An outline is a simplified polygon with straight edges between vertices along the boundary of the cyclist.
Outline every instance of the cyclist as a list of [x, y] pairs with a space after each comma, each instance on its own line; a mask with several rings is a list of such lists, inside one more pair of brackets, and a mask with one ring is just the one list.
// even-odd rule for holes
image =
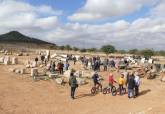
[[114, 83], [116, 83], [116, 82], [113, 77], [113, 75], [114, 74], [110, 73], [108, 79], [109, 85], [112, 89]]
[[97, 86], [101, 88], [101, 92], [102, 90], [102, 86], [100, 82], [99, 81], [99, 76], [97, 72], [96, 71], [92, 77], [94, 84], [95, 88]]

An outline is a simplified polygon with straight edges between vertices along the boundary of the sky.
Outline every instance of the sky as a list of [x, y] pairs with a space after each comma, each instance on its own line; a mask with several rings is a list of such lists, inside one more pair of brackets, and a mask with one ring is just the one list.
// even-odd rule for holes
[[55, 43], [58, 45], [64, 45], [68, 44], [74, 46], [82, 48], [90, 48], [92, 47], [99, 48], [104, 45], [110, 44], [115, 46], [118, 49], [125, 49], [125, 50], [137, 48], [140, 49], [144, 49], [148, 48], [158, 50], [164, 50], [165, 48], [165, 0], [0, 0], [0, 34], [6, 33], [10, 31], [18, 31], [28, 36]]

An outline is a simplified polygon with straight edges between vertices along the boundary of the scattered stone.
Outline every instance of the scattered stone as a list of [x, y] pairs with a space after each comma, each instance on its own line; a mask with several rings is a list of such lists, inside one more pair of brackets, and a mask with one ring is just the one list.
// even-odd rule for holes
[[23, 68], [21, 69], [20, 70], [20, 74], [25, 74], [25, 69]]
[[62, 85], [64, 81], [62, 80], [64, 79], [58, 78], [54, 80], [58, 83], [56, 84], [61, 84]]
[[28, 53], [24, 53], [24, 56], [29, 56], [29, 54]]
[[9, 65], [10, 63], [10, 57], [8, 56], [7, 55], [4, 59], [4, 63], [5, 65]]
[[33, 60], [31, 67], [32, 68], [33, 68], [37, 67], [37, 63], [34, 61]]
[[14, 68], [10, 68], [9, 71], [11, 72], [15, 72], [16, 69]]
[[0, 57], [0, 63], [4, 63], [4, 57]]
[[52, 59], [56, 57], [58, 55], [56, 53], [50, 56], [51, 60]]
[[59, 75], [55, 74], [50, 73], [49, 76], [49, 78], [55, 78]]
[[86, 83], [86, 82], [85, 78], [77, 78], [77, 81], [79, 85], [85, 85]]
[[23, 56], [23, 53], [21, 52], [16, 55], [18, 56]]
[[71, 71], [72, 70], [68, 70], [64, 72], [64, 76], [68, 78], [70, 77]]
[[160, 80], [163, 82], [165, 82], [165, 77], [164, 77]]
[[36, 68], [32, 68], [31, 71], [31, 76], [37, 76], [38, 74], [38, 69]]
[[12, 65], [18, 64], [18, 58], [14, 57], [12, 59]]
[[15, 73], [20, 74], [20, 70], [18, 68], [17, 70], [16, 68]]

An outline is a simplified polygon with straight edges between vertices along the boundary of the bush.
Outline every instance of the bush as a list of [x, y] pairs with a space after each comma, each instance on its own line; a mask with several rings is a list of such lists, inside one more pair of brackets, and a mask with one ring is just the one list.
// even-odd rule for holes
[[154, 55], [154, 51], [149, 49], [144, 49], [146, 50], [143, 50], [139, 53], [142, 55], [147, 58], [149, 58]]
[[80, 52], [86, 52], [88, 51], [84, 48], [85, 49], [80, 49]]
[[101, 51], [108, 55], [108, 54], [116, 52], [115, 51], [115, 47], [111, 45], [105, 45], [101, 47]]
[[136, 54], [134, 55], [138, 54], [139, 54], [139, 53], [138, 49], [132, 49], [127, 52], [130, 54]]

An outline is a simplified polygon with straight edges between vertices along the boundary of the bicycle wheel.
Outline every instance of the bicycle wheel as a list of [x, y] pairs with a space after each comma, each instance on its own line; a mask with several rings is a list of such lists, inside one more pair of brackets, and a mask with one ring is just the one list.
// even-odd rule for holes
[[92, 95], [96, 94], [96, 88], [94, 87], [92, 87], [91, 92], [91, 94], [94, 94]]
[[115, 86], [114, 85], [111, 89], [112, 96], [116, 96], [117, 95], [117, 91]]
[[107, 88], [104, 88], [103, 90], [103, 94], [107, 94]]
[[111, 93], [111, 89], [109, 88], [107, 88], [107, 94]]

